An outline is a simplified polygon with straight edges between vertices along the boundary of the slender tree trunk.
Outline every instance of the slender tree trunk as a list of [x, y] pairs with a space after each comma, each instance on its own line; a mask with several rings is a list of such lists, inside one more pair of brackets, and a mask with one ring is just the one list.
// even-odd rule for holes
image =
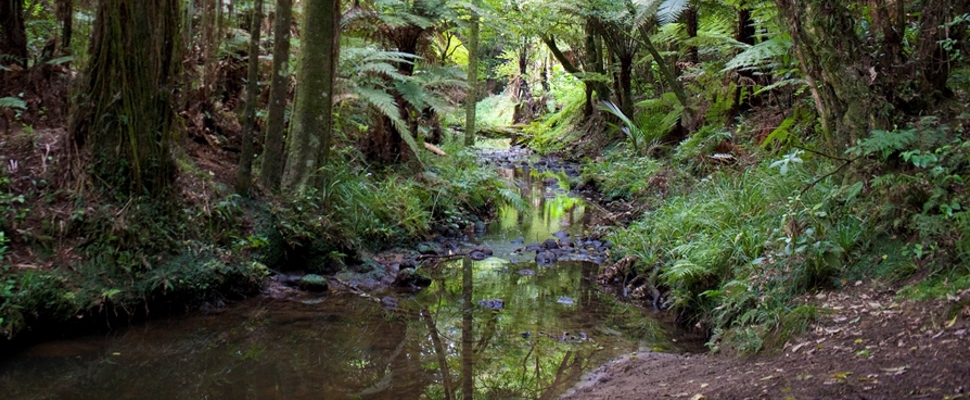
[[260, 175], [260, 183], [263, 188], [276, 192], [279, 188], [283, 170], [284, 138], [285, 114], [289, 81], [289, 74], [287, 70], [290, 54], [290, 29], [292, 21], [292, 0], [278, 0], [277, 5], [274, 38], [274, 49], [268, 117]]
[[[692, 4], [683, 12], [683, 16], [685, 23], [688, 39], [692, 40], [696, 38], [698, 34], [698, 12], [696, 4]], [[686, 61], [693, 64], [699, 63], [698, 47], [695, 45], [690, 45], [687, 50]]]
[[[465, 146], [473, 146], [475, 142], [476, 128], [476, 109], [479, 89], [478, 68], [479, 46], [479, 17], [476, 11], [472, 10], [470, 41], [468, 59], [468, 93], [465, 100], [466, 112], [466, 125], [464, 142]], [[478, 0], [474, 0], [473, 5], [478, 6]]]
[[26, 27], [24, 20], [24, 0], [0, 0], [0, 58], [0, 63], [7, 64], [12, 63], [20, 66], [26, 68], [28, 59]]
[[673, 70], [656, 48], [651, 41], [649, 32], [646, 25], [642, 25], [639, 29], [642, 42], [645, 47], [657, 63], [660, 70], [671, 89], [674, 93], [678, 100], [685, 109], [688, 107], [688, 100], [685, 91], [678, 81], [676, 75]]
[[619, 82], [618, 80], [620, 103], [620, 108], [627, 117], [633, 118], [634, 112], [634, 108], [632, 90], [632, 71], [633, 59], [632, 55], [628, 56], [624, 55], [623, 57], [619, 57]]
[[[87, 156], [77, 154], [75, 166], [88, 167], [94, 183], [109, 191], [127, 191], [130, 196], [147, 195], [157, 197], [168, 194], [174, 179], [174, 163], [169, 153], [174, 129], [172, 100], [181, 58], [179, 54], [179, 0], [102, 0], [98, 5], [91, 47], [91, 56], [77, 113], [72, 128], [75, 148]], [[89, 165], [78, 165], [87, 161]]]
[[340, 5], [340, 0], [317, 0], [303, 3], [303, 34], [299, 76], [293, 118], [287, 144], [289, 150], [283, 180], [284, 187], [301, 191], [314, 181], [309, 180], [318, 168], [328, 162], [333, 120], [332, 115], [333, 93], [336, 63], [338, 56]]
[[61, 23], [61, 29], [60, 48], [62, 49], [62, 53], [66, 53], [70, 46], [73, 34], [73, 17], [74, 9], [73, 0], [60, 0], [57, 2], [56, 9], [57, 18]]
[[513, 112], [513, 123], [525, 123], [531, 121], [535, 116], [535, 105], [531, 88], [527, 79], [528, 73], [530, 38], [525, 38], [519, 52], [518, 60], [518, 75], [515, 79], [513, 91], [515, 98], [515, 106]]
[[471, 261], [467, 257], [463, 259], [462, 274], [462, 308], [461, 350], [462, 364], [461, 374], [462, 378], [462, 389], [461, 391], [463, 400], [472, 400], [474, 395], [474, 375], [473, 371], [474, 361], [474, 349], [473, 316], [474, 308], [473, 301], [473, 274]]
[[[733, 103], [730, 111], [726, 116], [726, 123], [731, 124], [736, 117], [750, 108], [751, 99], [743, 97], [745, 84], [752, 81], [755, 77], [753, 71], [745, 70], [737, 71], [739, 78], [735, 83], [733, 91]], [[737, 14], [736, 41], [750, 45], [754, 45], [754, 39], [755, 31], [751, 17], [751, 13], [746, 4], [742, 1], [738, 6]]]
[[242, 195], [248, 195], [252, 181], [252, 164], [254, 149], [254, 139], [258, 133], [258, 125], [256, 121], [256, 111], [258, 96], [260, 37], [262, 18], [263, 0], [255, 0], [254, 11], [250, 27], [251, 41], [250, 45], [248, 65], [246, 102], [243, 125], [242, 148], [236, 182], [236, 192]]

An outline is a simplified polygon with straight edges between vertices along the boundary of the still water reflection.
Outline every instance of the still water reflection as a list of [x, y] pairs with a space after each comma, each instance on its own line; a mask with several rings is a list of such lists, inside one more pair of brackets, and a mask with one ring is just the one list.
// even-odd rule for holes
[[599, 292], [588, 278], [598, 273], [598, 265], [584, 261], [562, 261], [551, 267], [538, 267], [528, 254], [514, 253], [517, 239], [544, 240], [557, 230], [582, 233], [583, 203], [543, 184], [543, 177], [521, 178], [535, 210], [521, 212], [506, 208], [480, 241], [494, 247], [496, 257], [476, 262], [464, 259], [438, 265], [432, 270], [432, 285], [416, 293], [387, 291], [373, 294], [376, 298], [391, 296], [398, 299], [398, 308], [387, 310], [374, 300], [345, 292], [297, 301], [255, 298], [218, 313], [152, 321], [108, 335], [50, 342], [37, 345], [0, 363], [0, 396], [5, 399], [510, 399], [555, 398], [577, 382], [584, 372], [622, 353], [668, 346], [662, 328], [645, 312]]

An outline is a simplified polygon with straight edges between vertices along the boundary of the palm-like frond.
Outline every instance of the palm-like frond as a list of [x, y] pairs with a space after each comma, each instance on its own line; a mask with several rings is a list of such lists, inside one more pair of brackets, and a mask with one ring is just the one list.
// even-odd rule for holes
[[681, 14], [690, 7], [690, 0], [665, 0], [659, 7], [657, 11], [657, 18], [661, 25], [672, 23], [679, 19]]

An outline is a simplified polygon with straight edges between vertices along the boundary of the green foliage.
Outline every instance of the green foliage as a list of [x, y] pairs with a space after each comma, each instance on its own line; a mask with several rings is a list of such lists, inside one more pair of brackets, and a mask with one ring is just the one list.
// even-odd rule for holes
[[[618, 247], [642, 260], [656, 260], [661, 269], [660, 283], [667, 288], [669, 307], [681, 311], [713, 332], [711, 346], [716, 349], [726, 347], [748, 353], [760, 350], [770, 335], [790, 335], [815, 314], [796, 311], [789, 305], [792, 299], [806, 291], [833, 284], [832, 278], [839, 273], [846, 252], [858, 245], [851, 235], [838, 228], [838, 219], [833, 218], [830, 210], [845, 200], [844, 192], [832, 189], [825, 180], [802, 195], [798, 192], [813, 173], [801, 164], [790, 165], [786, 175], [782, 175], [766, 161], [739, 174], [729, 171], [720, 171], [701, 181], [694, 190], [668, 198], [657, 208], [615, 235]], [[794, 313], [788, 321], [782, 317]], [[836, 239], [840, 231], [844, 237]]]
[[[970, 145], [963, 138], [963, 132], [953, 132], [949, 126], [937, 122], [935, 118], [924, 118], [919, 125], [890, 131], [876, 130], [848, 150], [849, 154], [859, 157], [869, 157], [860, 167], [860, 174], [867, 177], [868, 194], [873, 200], [860, 212], [872, 214], [880, 223], [878, 228], [915, 239], [915, 243], [909, 246], [910, 264], [916, 268], [910, 270], [902, 269], [892, 272], [895, 278], [900, 279], [920, 270], [930, 274], [970, 274], [964, 263], [970, 259], [970, 215], [965, 206], [970, 200], [966, 191], [966, 183], [970, 176], [967, 168], [970, 161]], [[922, 267], [932, 265], [927, 271]]]
[[558, 88], [553, 92], [554, 103], [559, 105], [555, 112], [546, 115], [530, 124], [524, 131], [531, 136], [530, 147], [541, 153], [547, 153], [562, 150], [567, 143], [580, 137], [576, 134], [582, 131], [575, 126], [581, 122], [582, 112], [585, 102], [585, 90], [582, 84], [574, 78], [561, 76], [552, 83]]
[[[680, 117], [680, 113], [675, 111], [668, 114], [675, 114], [675, 118], [672, 122], [667, 120], [667, 116], [662, 117], [660, 123], [663, 127], [651, 126], [642, 126], [630, 120], [616, 104], [608, 101], [603, 101], [600, 106], [600, 109], [609, 113], [621, 121], [623, 126], [618, 126], [611, 123], [610, 126], [614, 129], [623, 132], [635, 154], [642, 156], [648, 156], [660, 147], [660, 139], [670, 130]], [[651, 114], [649, 109], [643, 114], [650, 115], [659, 115], [657, 114]]]
[[662, 168], [662, 163], [648, 157], [638, 157], [634, 154], [618, 151], [614, 151], [607, 154], [607, 158], [602, 163], [590, 163], [583, 168], [583, 180], [595, 182], [597, 188], [601, 194], [611, 199], [633, 199], [642, 200], [653, 189], [659, 192], [663, 190], [650, 184], [650, 178]]

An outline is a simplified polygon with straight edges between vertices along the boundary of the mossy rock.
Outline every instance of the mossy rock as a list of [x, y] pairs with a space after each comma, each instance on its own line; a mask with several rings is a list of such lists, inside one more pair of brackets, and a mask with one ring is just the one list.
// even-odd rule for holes
[[329, 286], [329, 281], [324, 277], [320, 275], [314, 274], [308, 274], [303, 276], [299, 280], [299, 284], [300, 288], [304, 290], [318, 292], [322, 292], [328, 290]]

